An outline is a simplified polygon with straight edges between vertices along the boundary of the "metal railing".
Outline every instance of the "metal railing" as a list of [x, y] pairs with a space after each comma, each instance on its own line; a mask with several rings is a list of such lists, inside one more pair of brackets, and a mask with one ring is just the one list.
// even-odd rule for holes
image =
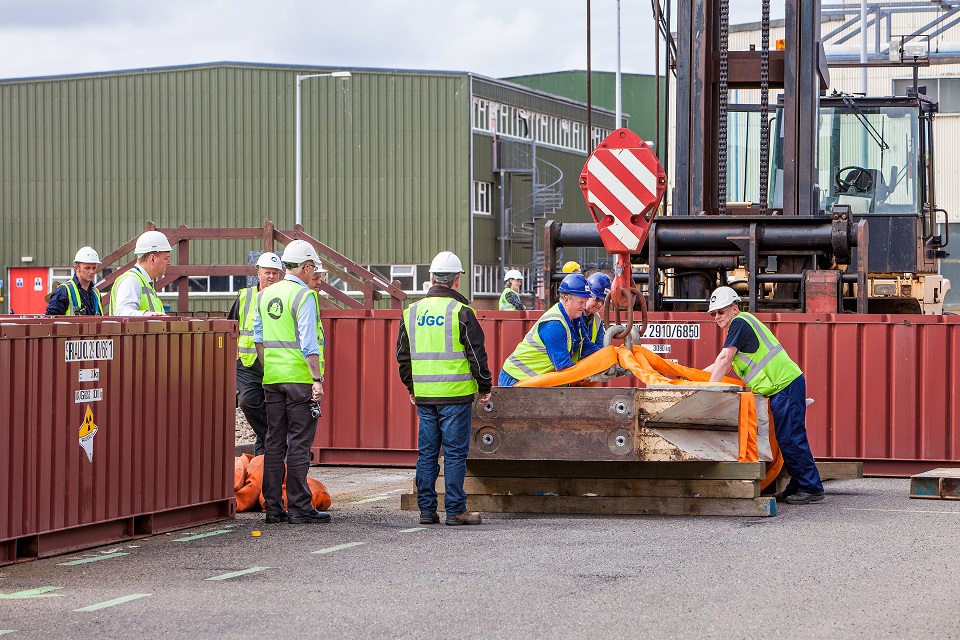
[[[164, 233], [174, 250], [177, 264], [168, 267], [165, 275], [154, 284], [158, 291], [175, 282], [177, 293], [177, 312], [189, 312], [189, 278], [195, 276], [255, 276], [257, 268], [249, 265], [210, 265], [192, 264], [190, 260], [190, 240], [259, 240], [264, 252], [274, 252], [276, 243], [285, 245], [294, 240], [306, 240], [316, 249], [326, 270], [347, 284], [352, 289], [363, 293], [359, 300], [324, 282], [320, 283], [321, 291], [327, 295], [319, 297], [321, 306], [328, 308], [373, 309], [377, 301], [389, 298], [390, 308], [399, 309], [407, 296], [396, 281], [390, 283], [305, 233], [301, 225], [296, 225], [293, 230], [276, 230], [272, 222], [267, 221], [262, 228], [190, 228], [184, 225], [174, 228], [158, 228], [150, 221], [145, 226], [146, 231], [156, 230]], [[104, 307], [109, 304], [109, 290], [115, 280], [135, 264], [135, 259], [119, 265], [121, 260], [134, 251], [137, 237], [134, 237], [104, 258], [98, 269], [98, 273], [116, 264], [115, 270], [96, 285], [102, 292]]]

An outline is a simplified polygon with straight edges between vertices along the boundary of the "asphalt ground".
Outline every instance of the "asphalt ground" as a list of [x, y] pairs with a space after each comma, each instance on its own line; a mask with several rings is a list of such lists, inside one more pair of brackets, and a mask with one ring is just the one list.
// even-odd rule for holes
[[419, 526], [416, 512], [401, 512], [399, 494], [412, 486], [412, 469], [313, 468], [334, 496], [331, 524], [265, 525], [261, 514], [243, 513], [236, 519], [136, 541], [0, 568], [0, 630], [13, 630], [9, 638], [447, 638], [960, 638], [960, 501], [909, 500], [907, 479], [831, 480], [824, 503], [802, 506], [782, 505], [774, 518], [630, 516], [571, 517], [485, 514], [481, 526]]

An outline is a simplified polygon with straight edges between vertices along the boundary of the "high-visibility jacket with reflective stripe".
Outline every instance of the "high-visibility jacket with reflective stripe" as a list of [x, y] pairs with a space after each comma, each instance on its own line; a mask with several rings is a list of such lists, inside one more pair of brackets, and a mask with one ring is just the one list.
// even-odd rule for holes
[[572, 350], [573, 340], [571, 329], [558, 303], [546, 311], [518, 345], [513, 353], [504, 361], [503, 370], [518, 381], [555, 370], [553, 364], [549, 357], [547, 349], [539, 335], [538, 329], [542, 323], [554, 321], [560, 322], [566, 331], [567, 347], [568, 351]]
[[[140, 287], [140, 299], [139, 310], [146, 311], [154, 311], [163, 312], [164, 310], [162, 302], [156, 292], [152, 283], [146, 278], [141, 270], [137, 268], [132, 268], [118, 277], [114, 283], [112, 291], [116, 292], [121, 282], [127, 278], [134, 277], [139, 281]], [[111, 315], [116, 315], [117, 308], [116, 305], [117, 295], [111, 295], [110, 304]]]
[[315, 300], [317, 312], [317, 330], [319, 349], [319, 365], [321, 376], [325, 376], [325, 337], [322, 322], [319, 316], [320, 305], [319, 302], [319, 294], [314, 290], [312, 290]]
[[[80, 290], [75, 281], [72, 279], [60, 285], [67, 289], [69, 303], [67, 307], [64, 315], [84, 315], [84, 310], [80, 294]], [[93, 286], [92, 291], [94, 302], [94, 315], [103, 316], [103, 311], [99, 291]]]
[[254, 339], [254, 325], [256, 308], [254, 302], [259, 288], [255, 286], [242, 289], [238, 294], [239, 300], [239, 319], [238, 358], [245, 367], [252, 367], [257, 357]]
[[302, 352], [297, 320], [299, 306], [312, 290], [294, 281], [284, 279], [258, 293], [257, 311], [261, 319], [264, 356], [264, 375], [263, 384], [296, 383], [313, 385], [313, 375]]
[[473, 375], [462, 341], [459, 318], [460, 311], [465, 305], [454, 299], [445, 297], [427, 297], [409, 306], [404, 312], [404, 322], [409, 339], [414, 396], [425, 398], [454, 398], [472, 395], [478, 391], [478, 384]]
[[[595, 313], [588, 316], [583, 316], [583, 318], [589, 333], [585, 338], [591, 342], [596, 343], [598, 338], [600, 329], [602, 325], [602, 320], [599, 313]], [[580, 359], [583, 349], [583, 345], [581, 345], [573, 359], [575, 363]]]
[[756, 352], [748, 354], [738, 351], [733, 360], [732, 364], [735, 371], [753, 392], [768, 396], [774, 395], [785, 388], [802, 374], [801, 369], [788, 355], [769, 329], [750, 313], [740, 312], [736, 317], [745, 320], [757, 336], [760, 346]]
[[510, 310], [512, 311], [519, 310], [515, 305], [510, 302], [507, 297], [510, 293], [515, 293], [513, 289], [507, 286], [500, 296], [499, 305], [499, 310]]

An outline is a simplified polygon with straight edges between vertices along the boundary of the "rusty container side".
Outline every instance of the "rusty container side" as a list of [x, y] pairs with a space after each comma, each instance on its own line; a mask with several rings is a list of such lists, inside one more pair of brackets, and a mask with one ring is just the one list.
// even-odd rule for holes
[[[807, 412], [807, 431], [816, 458], [864, 461], [867, 475], [909, 475], [936, 466], [956, 466], [960, 460], [960, 415], [954, 395], [960, 358], [960, 317], [835, 314], [767, 314], [758, 314], [805, 372], [807, 395], [815, 400]], [[314, 462], [332, 464], [415, 464], [417, 415], [397, 374], [395, 348], [400, 312], [392, 310], [324, 311], [322, 315], [327, 336], [327, 379], [323, 413], [314, 445]], [[723, 333], [705, 313], [650, 313], [651, 324], [697, 324], [700, 332], [696, 339], [642, 339], [639, 343], [670, 349], [662, 356], [699, 369], [712, 364], [723, 344]], [[502, 363], [543, 312], [477, 311], [485, 336], [491, 374], [496, 382]], [[642, 386], [635, 378], [623, 378], [608, 386]]]
[[[0, 528], [0, 564], [47, 556], [234, 516], [233, 477], [236, 322], [221, 320], [164, 319], [158, 320], [103, 318], [61, 319], [0, 317], [0, 367], [12, 373], [0, 381]], [[97, 341], [102, 351], [68, 359], [68, 347], [79, 341]], [[89, 457], [81, 442], [90, 408], [89, 422], [96, 425]]]

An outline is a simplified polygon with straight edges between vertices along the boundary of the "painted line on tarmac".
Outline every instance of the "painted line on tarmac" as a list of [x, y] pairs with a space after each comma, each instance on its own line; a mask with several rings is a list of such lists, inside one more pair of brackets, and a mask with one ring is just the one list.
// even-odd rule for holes
[[326, 554], [355, 547], [365, 544], [364, 542], [350, 542], [326, 548], [311, 552], [313, 554]]
[[403, 529], [398, 532], [403, 533], [407, 533], [421, 531], [428, 529], [425, 527], [415, 527], [413, 528]]
[[12, 633], [14, 633], [18, 630], [0, 630], [0, 635], [6, 635]]
[[133, 594], [126, 596], [76, 609], [73, 612], [91, 612], [118, 605], [142, 598], [151, 596], [153, 594]]
[[254, 573], [268, 569], [272, 567], [252, 567], [247, 569], [235, 571], [207, 578], [204, 580], [213, 581], [228, 580], [237, 577]]
[[174, 539], [173, 542], [182, 542], [191, 541], [195, 540], [232, 532], [234, 531], [231, 529], [222, 529], [200, 534], [199, 534], [182, 538]]
[[36, 588], [24, 590], [8, 594], [0, 594], [0, 599], [28, 599], [35, 598], [58, 597], [64, 594], [54, 593], [49, 593], [64, 588], [57, 586], [44, 586]]
[[78, 559], [60, 563], [56, 566], [71, 566], [89, 563], [129, 555], [127, 552], [115, 552], [117, 553], [106, 554], [101, 556]]
[[904, 513], [927, 514], [939, 514], [960, 515], [960, 511], [943, 511], [921, 510], [884, 509], [868, 508], [840, 508], [843, 510], [863, 511], [874, 512], [887, 512]]
[[348, 504], [360, 504], [386, 500], [390, 499], [391, 496], [378, 496], [376, 497], [368, 498], [356, 501], [351, 502]]

